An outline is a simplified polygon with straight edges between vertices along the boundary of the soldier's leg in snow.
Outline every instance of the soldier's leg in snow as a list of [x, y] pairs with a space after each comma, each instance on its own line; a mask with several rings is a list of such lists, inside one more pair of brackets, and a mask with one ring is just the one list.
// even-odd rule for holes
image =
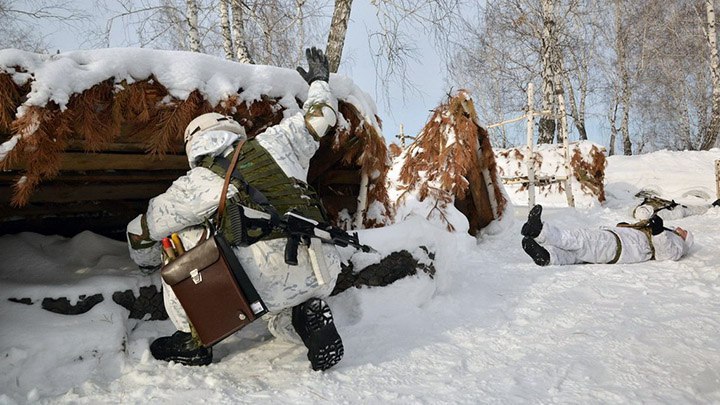
[[303, 344], [308, 350], [307, 357], [314, 370], [326, 370], [339, 362], [343, 358], [344, 350], [341, 338], [336, 329], [330, 308], [324, 300], [317, 298], [313, 298], [297, 306], [270, 315], [268, 322], [268, 329], [275, 337], [292, 343]]
[[287, 239], [275, 239], [266, 241], [261, 241], [245, 248], [234, 248], [236, 254], [253, 284], [271, 312], [276, 313], [303, 303], [313, 297], [325, 298], [333, 291], [340, 269], [340, 260], [334, 245], [322, 245], [327, 267], [328, 280], [324, 280], [325, 284], [320, 285], [313, 269], [307, 247], [301, 245], [298, 250], [298, 265], [287, 265], [284, 260], [284, 250]]
[[683, 205], [675, 207], [675, 209], [682, 209], [683, 217], [695, 215], [701, 215], [706, 213], [712, 205], [695, 205], [681, 206]]
[[167, 285], [161, 278], [162, 284], [164, 306], [169, 318], [179, 331], [190, 332], [190, 326], [188, 318], [178, 299], [169, 285]]
[[268, 318], [268, 329], [276, 338], [297, 344], [303, 344], [302, 340], [295, 330], [292, 324], [292, 308], [287, 308], [279, 312], [266, 315]]
[[550, 256], [550, 265], [566, 265], [582, 263], [584, 262], [580, 260], [576, 256], [575, 251], [571, 251], [565, 250], [552, 246], [544, 246], [548, 252]]
[[[545, 223], [541, 232], [536, 241], [547, 248], [551, 247], [555, 247], [561, 250], [572, 252], [574, 256], [573, 263], [579, 263], [583, 262], [592, 263], [607, 263], [613, 260], [617, 251], [617, 242], [615, 236], [609, 231], [601, 229], [581, 229], [563, 230], [549, 223]], [[562, 259], [558, 257], [561, 255], [556, 252], [557, 260], [561, 261], [566, 260], [570, 260], [570, 258]], [[551, 264], [553, 262], [551, 253]]]

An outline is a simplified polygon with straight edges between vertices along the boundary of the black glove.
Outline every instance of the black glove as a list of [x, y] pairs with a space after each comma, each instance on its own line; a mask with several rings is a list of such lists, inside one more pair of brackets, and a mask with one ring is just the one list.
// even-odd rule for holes
[[327, 58], [322, 51], [314, 47], [306, 49], [306, 56], [308, 63], [308, 71], [306, 72], [301, 66], [296, 69], [307, 83], [310, 84], [316, 80], [327, 81], [329, 80], [329, 66]]
[[664, 230], [664, 226], [662, 218], [656, 215], [653, 215], [648, 221], [648, 225], [651, 229], [652, 235], [657, 235], [661, 234]]
[[671, 200], [671, 202], [668, 207], [668, 209], [672, 210], [672, 209], [680, 204], [677, 203], [673, 200]]
[[712, 206], [719, 207], [720, 205], [720, 199], [715, 200], [712, 204]]

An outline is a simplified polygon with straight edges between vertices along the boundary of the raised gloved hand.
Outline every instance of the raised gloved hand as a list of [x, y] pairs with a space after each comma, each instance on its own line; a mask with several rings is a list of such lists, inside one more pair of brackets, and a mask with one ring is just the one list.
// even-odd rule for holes
[[653, 215], [648, 221], [648, 225], [651, 229], [652, 235], [657, 235], [661, 234], [664, 230], [664, 224], [662, 218], [656, 215]]
[[308, 71], [305, 71], [301, 66], [296, 69], [307, 83], [310, 84], [316, 80], [327, 81], [329, 80], [329, 64], [326, 55], [320, 50], [315, 47], [306, 49], [306, 56], [308, 63]]

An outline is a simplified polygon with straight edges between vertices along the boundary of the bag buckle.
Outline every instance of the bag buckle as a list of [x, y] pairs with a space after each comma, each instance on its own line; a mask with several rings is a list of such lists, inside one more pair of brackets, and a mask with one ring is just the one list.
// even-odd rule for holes
[[194, 283], [195, 284], [200, 284], [198, 283], [202, 282], [202, 276], [199, 271], [198, 269], [194, 269], [189, 273], [192, 278], [192, 280]]

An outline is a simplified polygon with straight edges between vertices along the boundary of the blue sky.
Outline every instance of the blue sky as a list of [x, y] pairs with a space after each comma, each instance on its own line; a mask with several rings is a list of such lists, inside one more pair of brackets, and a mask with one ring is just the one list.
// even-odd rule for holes
[[416, 40], [418, 60], [409, 62], [408, 78], [416, 87], [416, 92], [408, 94], [403, 100], [403, 91], [399, 84], [392, 85], [388, 92], [391, 98], [388, 100], [383, 98], [381, 89], [377, 89], [378, 83], [368, 41], [368, 33], [377, 29], [374, 7], [365, 1], [354, 1], [353, 8], [341, 65], [339, 72], [352, 77], [356, 84], [369, 93], [375, 98], [380, 116], [383, 121], [383, 131], [388, 141], [397, 140], [395, 137], [399, 132], [400, 123], [404, 125], [405, 134], [416, 135], [429, 119], [430, 111], [440, 103], [450, 88], [446, 83], [444, 66], [433, 47], [428, 36], [417, 30], [411, 33]]

